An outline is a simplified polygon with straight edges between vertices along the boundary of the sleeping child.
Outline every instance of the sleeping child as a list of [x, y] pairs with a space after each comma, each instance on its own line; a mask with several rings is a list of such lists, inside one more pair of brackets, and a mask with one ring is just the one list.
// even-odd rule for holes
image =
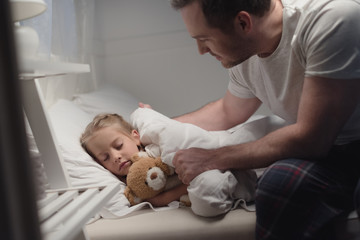
[[[179, 122], [148, 108], [139, 108], [132, 113], [130, 123], [126, 122], [117, 114], [104, 114], [96, 116], [86, 129], [81, 138], [81, 145], [96, 161], [111, 172], [126, 184], [126, 175], [131, 164], [130, 157], [144, 148], [148, 155], [155, 157], [160, 156], [163, 162], [173, 167], [172, 160], [177, 150], [195, 147], [206, 148], [210, 149], [254, 140], [280, 126], [271, 123], [272, 119], [268, 117], [262, 117], [232, 130], [215, 132], [207, 131], [194, 125]], [[249, 210], [246, 204], [254, 200], [257, 177], [254, 170], [240, 171], [229, 171], [211, 170], [202, 173], [192, 180], [188, 186], [182, 185], [162, 193], [155, 197], [147, 200], [154, 206], [165, 206], [172, 201], [178, 199], [187, 192], [191, 203], [191, 208], [194, 213], [201, 216], [211, 217], [226, 213], [240, 205]]]
[[[131, 156], [143, 149], [140, 139], [139, 133], [127, 122], [120, 116], [116, 114], [98, 114], [86, 128], [80, 139], [81, 145], [85, 150], [94, 160], [105, 168], [126, 184], [126, 176], [132, 163], [130, 160]], [[171, 202], [178, 199], [187, 192], [186, 185], [183, 184], [176, 187], [147, 200], [149, 202], [156, 207], [165, 206]]]

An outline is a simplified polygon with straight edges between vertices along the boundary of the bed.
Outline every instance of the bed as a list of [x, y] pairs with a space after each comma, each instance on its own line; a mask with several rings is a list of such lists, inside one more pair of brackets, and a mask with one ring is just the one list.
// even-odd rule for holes
[[[193, 214], [190, 208], [179, 205], [175, 202], [164, 208], [153, 208], [147, 203], [143, 203], [130, 207], [128, 202], [123, 193], [125, 185], [122, 185], [120, 190], [103, 208], [100, 212], [89, 221], [85, 228], [89, 238], [102, 240], [113, 239], [192, 239], [241, 239], [248, 240], [255, 239], [254, 233], [255, 229], [255, 211], [239, 207], [221, 216], [210, 218], [200, 217]], [[53, 129], [73, 187], [89, 186], [99, 184], [111, 184], [119, 180], [94, 161], [84, 152], [79, 143], [79, 137], [86, 126], [96, 114], [106, 112], [114, 112], [123, 116], [129, 121], [130, 115], [137, 107], [138, 99], [119, 88], [112, 85], [105, 85], [88, 93], [76, 94], [70, 99], [59, 99], [49, 107], [48, 111], [51, 124]], [[357, 216], [353, 214], [347, 221], [338, 225], [339, 239], [359, 239], [357, 234], [360, 227]], [[261, 175], [262, 168], [256, 174]]]

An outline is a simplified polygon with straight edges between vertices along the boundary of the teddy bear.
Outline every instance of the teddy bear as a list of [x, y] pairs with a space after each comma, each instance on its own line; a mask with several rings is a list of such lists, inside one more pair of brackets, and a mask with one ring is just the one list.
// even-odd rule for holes
[[[180, 184], [180, 181], [174, 173], [174, 169], [170, 166], [162, 162], [160, 157], [153, 158], [147, 155], [146, 152], [141, 152], [136, 154], [131, 157], [132, 164], [127, 175], [126, 180], [127, 185], [124, 193], [131, 205], [135, 205], [145, 200], [153, 197], [157, 195], [166, 189], [169, 189], [176, 186], [176, 185]], [[187, 194], [181, 197], [180, 202], [187, 206], [191, 205], [190, 201], [188, 198]]]

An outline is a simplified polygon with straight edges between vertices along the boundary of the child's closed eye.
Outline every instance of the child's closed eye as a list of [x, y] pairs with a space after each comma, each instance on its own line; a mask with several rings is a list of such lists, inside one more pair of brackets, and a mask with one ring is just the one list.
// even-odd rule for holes
[[109, 158], [109, 154], [104, 154], [103, 156], [99, 157], [99, 160], [103, 162], [108, 160]]

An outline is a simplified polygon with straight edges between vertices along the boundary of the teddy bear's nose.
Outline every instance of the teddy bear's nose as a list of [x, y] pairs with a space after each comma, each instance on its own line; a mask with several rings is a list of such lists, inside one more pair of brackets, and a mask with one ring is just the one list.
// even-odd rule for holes
[[147, 182], [149, 187], [154, 190], [157, 191], [161, 189], [165, 186], [166, 182], [166, 176], [162, 170], [158, 167], [151, 167], [147, 172], [146, 180]]
[[157, 178], [158, 174], [155, 172], [154, 172], [150, 175], [150, 179], [153, 180]]

